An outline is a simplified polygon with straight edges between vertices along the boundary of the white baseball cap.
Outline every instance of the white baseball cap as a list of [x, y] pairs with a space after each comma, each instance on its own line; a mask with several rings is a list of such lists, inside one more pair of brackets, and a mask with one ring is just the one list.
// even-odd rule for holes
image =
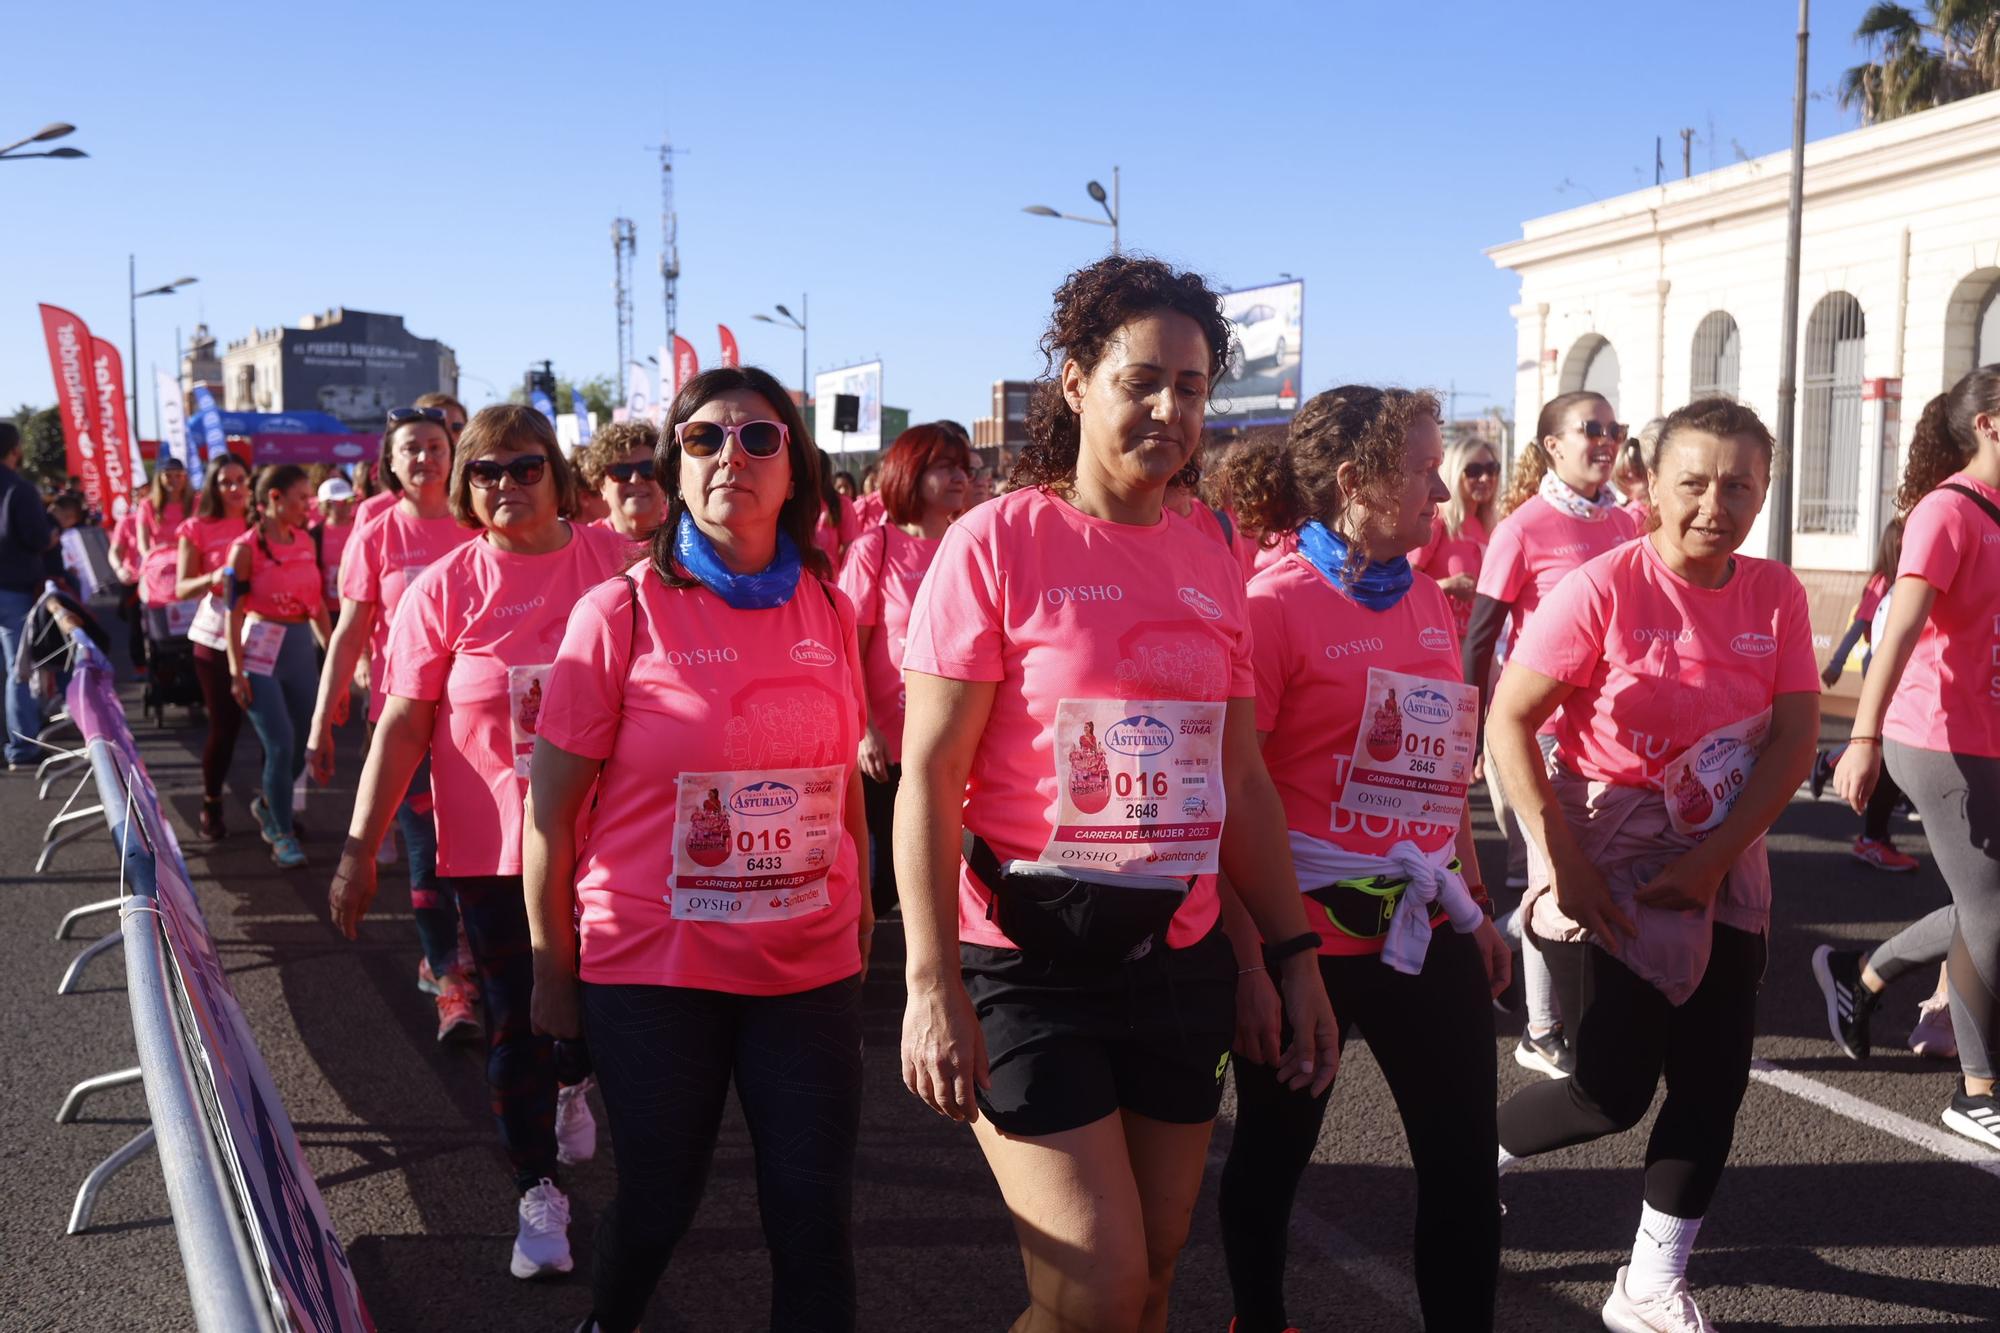
[[323, 503], [327, 503], [353, 500], [355, 492], [350, 482], [338, 475], [324, 480], [317, 490], [317, 498]]

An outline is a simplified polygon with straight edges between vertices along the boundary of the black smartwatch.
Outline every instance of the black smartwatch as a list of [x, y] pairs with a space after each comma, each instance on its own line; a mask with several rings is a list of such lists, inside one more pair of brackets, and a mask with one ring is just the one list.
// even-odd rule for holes
[[1317, 933], [1307, 932], [1280, 942], [1263, 945], [1263, 957], [1267, 967], [1275, 967], [1280, 963], [1296, 955], [1318, 949], [1321, 940]]

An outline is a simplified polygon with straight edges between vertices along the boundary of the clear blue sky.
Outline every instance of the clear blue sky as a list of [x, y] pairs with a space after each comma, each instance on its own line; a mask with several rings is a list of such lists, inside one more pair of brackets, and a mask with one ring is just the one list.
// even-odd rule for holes
[[[1697, 129], [1696, 170], [1788, 145], [1795, 9], [1789, 0], [1403, 5], [1287, 0], [1264, 4], [902, 3], [158, 5], [109, 0], [97, 5], [16, 5], [4, 25], [12, 60], [0, 92], [0, 143], [65, 119], [90, 159], [0, 165], [0, 409], [55, 401], [34, 302], [65, 304], [124, 347], [126, 253], [137, 252], [142, 285], [192, 272], [200, 285], [140, 304], [141, 373], [172, 364], [174, 329], [204, 319], [224, 341], [334, 305], [403, 313], [413, 331], [454, 345], [466, 372], [506, 389], [541, 357], [577, 378], [610, 371], [615, 352], [610, 219], [639, 223], [638, 342], [648, 352], [661, 340], [657, 144], [663, 126], [690, 154], [678, 162], [682, 330], [711, 364], [719, 321], [735, 329], [746, 358], [796, 380], [798, 337], [749, 317], [810, 292], [814, 370], [882, 356], [885, 399], [924, 418], [984, 415], [993, 379], [1032, 376], [1051, 289], [1105, 248], [1109, 231], [1023, 215], [1030, 202], [1088, 213], [1084, 182], [1122, 166], [1125, 243], [1241, 287], [1289, 272], [1307, 280], [1304, 389], [1368, 380], [1510, 395], [1516, 282], [1482, 254], [1531, 217], [1651, 183], [1655, 134], [1678, 174], [1680, 127]], [[1814, 6], [1812, 138], [1855, 126], [1830, 96], [1865, 0], [1823, 0]], [[475, 408], [489, 392], [469, 377], [462, 393]]]

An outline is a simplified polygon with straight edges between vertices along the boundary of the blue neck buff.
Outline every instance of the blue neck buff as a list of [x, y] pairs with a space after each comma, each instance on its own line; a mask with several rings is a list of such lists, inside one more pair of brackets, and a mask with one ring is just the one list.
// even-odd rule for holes
[[777, 536], [776, 554], [767, 569], [751, 573], [734, 573], [722, 562], [709, 539], [684, 510], [676, 531], [676, 558], [686, 572], [735, 609], [766, 609], [783, 605], [792, 597], [800, 578], [802, 563], [796, 544], [781, 529]]
[[1385, 611], [1396, 605], [1413, 584], [1413, 571], [1406, 555], [1389, 562], [1369, 562], [1351, 582], [1346, 575], [1351, 547], [1342, 537], [1315, 519], [1299, 529], [1299, 552], [1332, 583], [1354, 601], [1372, 611]]

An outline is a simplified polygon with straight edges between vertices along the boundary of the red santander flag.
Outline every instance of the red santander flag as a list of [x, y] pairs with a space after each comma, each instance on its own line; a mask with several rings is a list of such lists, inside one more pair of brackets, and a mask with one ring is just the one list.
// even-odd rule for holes
[[672, 338], [674, 390], [676, 396], [681, 387], [699, 373], [698, 359], [691, 343], [676, 333]]
[[101, 512], [109, 512], [110, 488], [105, 466], [105, 450], [97, 423], [93, 339], [85, 323], [71, 312], [46, 304], [39, 305], [55, 383], [66, 444], [67, 472], [81, 478], [87, 503]]
[[103, 513], [115, 523], [132, 507], [135, 488], [132, 460], [138, 456], [131, 439], [129, 407], [119, 349], [103, 339], [92, 337], [92, 393], [108, 499], [101, 507]]
[[739, 348], [735, 336], [725, 325], [718, 325], [720, 345], [720, 366], [727, 368], [739, 367], [741, 365]]

